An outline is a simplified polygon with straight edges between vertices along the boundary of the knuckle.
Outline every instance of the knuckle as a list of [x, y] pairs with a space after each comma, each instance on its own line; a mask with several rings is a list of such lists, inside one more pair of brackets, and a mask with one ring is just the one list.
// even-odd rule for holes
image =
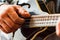
[[5, 13], [1, 13], [0, 15], [0, 19], [4, 18], [7, 14], [7, 13], [3, 11]]
[[6, 11], [8, 12], [14, 9], [13, 8], [12, 6], [11, 6], [12, 7], [8, 7]]
[[2, 9], [1, 8], [0, 14], [0, 18], [1, 18], [5, 17], [10, 10], [12, 10], [12, 7], [7, 7]]

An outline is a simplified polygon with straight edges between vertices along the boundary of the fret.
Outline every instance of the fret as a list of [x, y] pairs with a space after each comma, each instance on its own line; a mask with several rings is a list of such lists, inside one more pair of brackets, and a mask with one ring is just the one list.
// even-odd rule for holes
[[52, 25], [52, 27], [56, 26], [57, 22], [60, 17], [60, 14], [50, 14], [48, 15], [40, 15], [42, 16], [38, 15], [32, 15], [31, 18], [30, 23], [30, 27], [45, 27], [46, 26], [51, 27]]

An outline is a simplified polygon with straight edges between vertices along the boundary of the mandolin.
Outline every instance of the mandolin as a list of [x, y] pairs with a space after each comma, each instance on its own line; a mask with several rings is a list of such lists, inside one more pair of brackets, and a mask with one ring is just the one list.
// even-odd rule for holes
[[[27, 19], [25, 20], [30, 20], [29, 22], [25, 22], [30, 24], [25, 26], [29, 26], [29, 28], [33, 28], [40, 27], [47, 27], [45, 26], [50, 27], [55, 27], [60, 17], [60, 14], [50, 14], [46, 15], [33, 15], [32, 14], [31, 19]], [[9, 39], [13, 36], [14, 36], [13, 32], [12, 34], [4, 34], [8, 36], [7, 37], [9, 36], [12, 35]], [[40, 8], [36, 8], [38, 9], [42, 10]], [[34, 3], [35, 3], [35, 2], [34, 1]], [[37, 5], [36, 4], [36, 6], [37, 6]], [[38, 10], [38, 11], [39, 11], [40, 10]], [[41, 12], [42, 11], [40, 11], [40, 12]], [[8, 39], [9, 38], [7, 38], [7, 39]]]

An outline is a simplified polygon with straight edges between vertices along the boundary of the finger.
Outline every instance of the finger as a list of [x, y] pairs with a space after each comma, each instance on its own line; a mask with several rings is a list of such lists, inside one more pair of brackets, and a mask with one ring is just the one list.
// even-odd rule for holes
[[6, 31], [5, 32], [4, 27], [3, 29], [1, 25], [0, 28], [3, 32], [7, 33], [11, 33]]
[[3, 19], [3, 20], [9, 27], [12, 31], [14, 31], [13, 27], [15, 23], [8, 17], [6, 15]]
[[59, 20], [56, 26], [56, 33], [59, 37], [60, 35], [60, 22]]
[[14, 27], [14, 22], [8, 17], [7, 16], [3, 18], [3, 20], [11, 29], [13, 25]]
[[11, 30], [4, 22], [0, 20], [0, 24], [5, 31], [7, 32], [11, 32]]
[[24, 19], [19, 17], [15, 11], [13, 10], [15, 9], [13, 9], [9, 11], [8, 16], [16, 23], [20, 24], [24, 23]]
[[[17, 11], [18, 13], [18, 14], [25, 18], [31, 17], [30, 16], [29, 12], [28, 12], [20, 6], [14, 5], [16, 6], [12, 6], [16, 9], [14, 10], [19, 10]], [[27, 15], [27, 16], [26, 17], [26, 15]]]
[[16, 24], [8, 17], [4, 17], [3, 20], [11, 29], [11, 31], [14, 31], [20, 27], [20, 25]]
[[13, 28], [14, 29], [10, 31], [6, 31], [3, 27], [0, 26], [0, 28], [3, 32], [8, 33], [14, 32], [19, 28], [21, 27], [18, 25], [13, 26], [15, 27], [15, 29]]

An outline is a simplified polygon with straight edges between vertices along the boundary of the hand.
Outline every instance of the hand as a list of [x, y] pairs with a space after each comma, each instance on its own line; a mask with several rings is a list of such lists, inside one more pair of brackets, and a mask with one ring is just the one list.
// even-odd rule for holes
[[[24, 9], [20, 6], [16, 5], [4, 5], [0, 6], [0, 29], [6, 33], [14, 32], [15, 31], [19, 28], [21, 27], [24, 22], [24, 18], [31, 17], [30, 16], [30, 14]], [[19, 17], [18, 15], [22, 16], [23, 18]]]
[[60, 19], [59, 19], [56, 26], [56, 32], [57, 36], [60, 36]]

